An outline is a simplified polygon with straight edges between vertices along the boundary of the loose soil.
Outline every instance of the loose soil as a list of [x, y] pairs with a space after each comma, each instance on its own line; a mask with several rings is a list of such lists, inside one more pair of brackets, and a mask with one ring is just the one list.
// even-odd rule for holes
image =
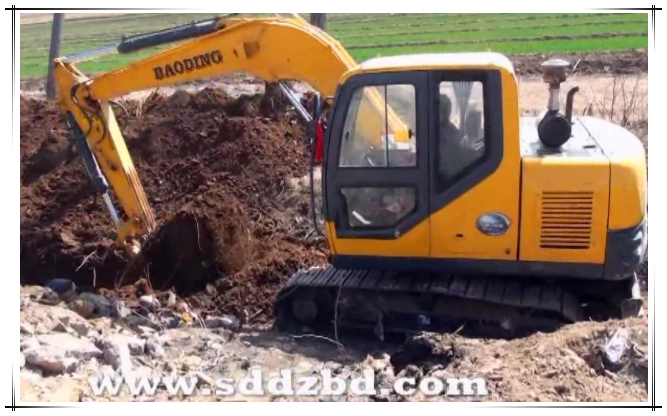
[[[325, 262], [325, 247], [321, 241], [308, 239], [308, 193], [291, 189], [288, 179], [307, 175], [308, 155], [304, 142], [304, 128], [280, 96], [269, 94], [231, 99], [219, 90], [205, 89], [195, 94], [180, 91], [168, 97], [155, 94], [142, 102], [126, 101], [115, 110], [138, 173], [159, 223], [159, 229], [145, 244], [141, 255], [133, 260], [113, 243], [114, 229], [101, 198], [95, 194], [82, 165], [68, 143], [64, 124], [54, 104], [21, 98], [21, 284], [42, 284], [54, 277], [66, 277], [89, 290], [123, 287], [143, 278], [155, 290], [174, 288], [206, 312], [246, 314], [260, 320], [267, 318], [275, 292], [288, 276], [299, 268]], [[125, 295], [137, 295], [131, 290], [122, 290]], [[202, 292], [209, 282], [215, 288]]]
[[636, 50], [605, 52], [606, 51], [587, 53], [559, 53], [518, 55], [510, 56], [512, 62], [516, 73], [521, 76], [542, 74], [541, 64], [548, 59], [557, 57], [566, 60], [571, 63], [572, 73], [581, 75], [602, 74], [629, 75], [627, 74], [648, 73], [648, 52], [645, 50], [638, 49]]

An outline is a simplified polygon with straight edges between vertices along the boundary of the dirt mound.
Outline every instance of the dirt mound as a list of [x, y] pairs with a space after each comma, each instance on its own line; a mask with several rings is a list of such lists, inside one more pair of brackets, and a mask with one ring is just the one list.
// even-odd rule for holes
[[[54, 104], [21, 98], [21, 283], [41, 283], [55, 277], [68, 277], [84, 288], [112, 288], [145, 278], [154, 289], [174, 288], [211, 312], [244, 312], [262, 319], [278, 287], [287, 276], [301, 267], [325, 261], [323, 244], [303, 241], [305, 222], [294, 216], [295, 210], [285, 210], [283, 195], [290, 179], [307, 174], [308, 155], [304, 142], [304, 127], [281, 97], [271, 93], [232, 100], [219, 90], [205, 89], [195, 94], [180, 92], [170, 96], [152, 95], [142, 102], [128, 101], [118, 103], [115, 111], [139, 175], [159, 224], [159, 230], [146, 242], [141, 256], [131, 260], [114, 243], [114, 229], [101, 198], [95, 194], [79, 158], [75, 157], [67, 141], [66, 126]], [[218, 294], [200, 292], [208, 282], [217, 282]], [[296, 205], [307, 204], [308, 197], [305, 191]]]

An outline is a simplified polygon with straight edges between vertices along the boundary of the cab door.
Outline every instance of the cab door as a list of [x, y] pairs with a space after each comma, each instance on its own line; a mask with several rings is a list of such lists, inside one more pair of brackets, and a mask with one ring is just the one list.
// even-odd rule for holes
[[431, 174], [430, 189], [430, 256], [450, 271], [448, 260], [516, 260], [518, 243], [520, 176], [520, 163], [516, 80], [511, 73], [494, 68], [489, 69], [439, 70], [430, 72], [430, 89], [432, 100], [430, 123], [431, 152], [430, 157]]
[[382, 267], [388, 258], [403, 259], [429, 256], [428, 194], [429, 190], [428, 163], [428, 73], [419, 71], [376, 74], [362, 74], [351, 77], [338, 90], [334, 104], [333, 118], [327, 135], [326, 158], [324, 177], [326, 217], [330, 244], [334, 255], [332, 261], [337, 267]]

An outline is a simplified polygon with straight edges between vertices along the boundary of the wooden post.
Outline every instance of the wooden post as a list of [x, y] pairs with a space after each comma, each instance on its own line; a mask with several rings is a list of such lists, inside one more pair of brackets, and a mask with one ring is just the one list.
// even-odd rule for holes
[[54, 99], [57, 94], [53, 71], [53, 62], [55, 58], [59, 56], [60, 52], [61, 35], [62, 23], [64, 19], [64, 13], [55, 13], [53, 17], [52, 30], [48, 65], [48, 69], [46, 90], [47, 98], [50, 99]]
[[315, 26], [323, 30], [326, 30], [326, 14], [324, 13], [311, 13], [310, 16], [310, 23]]

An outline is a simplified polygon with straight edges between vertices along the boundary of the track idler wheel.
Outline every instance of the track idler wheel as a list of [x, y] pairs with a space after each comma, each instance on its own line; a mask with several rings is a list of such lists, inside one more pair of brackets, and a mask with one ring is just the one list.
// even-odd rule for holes
[[319, 309], [316, 300], [313, 296], [307, 296], [306, 293], [301, 293], [295, 297], [291, 305], [292, 314], [294, 318], [299, 324], [306, 325], [312, 324], [317, 320]]

